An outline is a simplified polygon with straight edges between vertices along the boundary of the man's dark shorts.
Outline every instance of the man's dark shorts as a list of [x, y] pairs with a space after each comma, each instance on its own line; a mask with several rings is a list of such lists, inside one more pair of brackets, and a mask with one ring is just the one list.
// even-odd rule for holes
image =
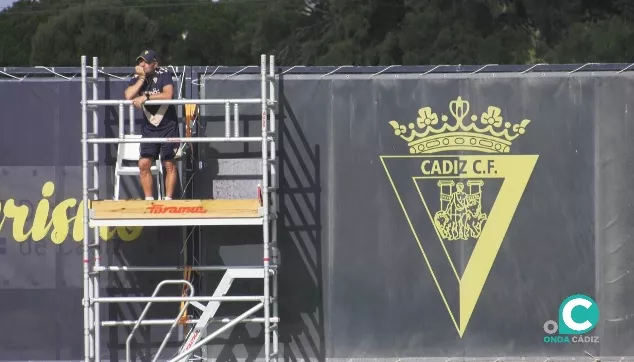
[[[152, 143], [140, 143], [140, 154], [141, 158], [151, 158], [156, 160], [160, 154], [162, 160], [173, 160], [180, 145], [177, 141], [176, 143], [167, 142], [165, 143], [160, 143], [156, 144]], [[181, 136], [178, 127], [178, 123], [174, 122], [172, 125], [159, 129], [151, 129], [147, 127], [143, 127], [142, 134], [143, 138], [170, 138], [172, 137], [177, 138]]]

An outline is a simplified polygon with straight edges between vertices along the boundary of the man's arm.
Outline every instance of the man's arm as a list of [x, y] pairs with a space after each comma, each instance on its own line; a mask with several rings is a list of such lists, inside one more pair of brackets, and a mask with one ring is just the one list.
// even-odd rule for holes
[[139, 92], [145, 81], [145, 74], [142, 67], [136, 65], [135, 69], [135, 73], [137, 77], [136, 82], [133, 77], [129, 82], [129, 86], [125, 89], [124, 95], [126, 100], [131, 100], [136, 98], [139, 96]]
[[145, 77], [138, 77], [138, 79], [134, 82], [133, 82], [126, 88], [125, 93], [125, 99], [127, 100], [131, 100], [135, 98], [139, 95], [139, 92], [145, 81]]

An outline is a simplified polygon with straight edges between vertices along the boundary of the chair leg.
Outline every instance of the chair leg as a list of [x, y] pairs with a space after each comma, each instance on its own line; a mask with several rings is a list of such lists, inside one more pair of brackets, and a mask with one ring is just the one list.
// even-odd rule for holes
[[119, 175], [115, 175], [114, 195], [114, 200], [119, 200], [120, 181], [120, 177]]
[[157, 184], [157, 196], [158, 200], [163, 200], [163, 194], [162, 185], [161, 174], [159, 173], [158, 172], [156, 176]]
[[160, 159], [160, 155], [158, 159], [156, 162], [158, 171], [157, 174], [158, 184], [158, 188], [160, 195], [160, 199], [163, 200], [165, 196], [164, 179], [164, 175], [161, 158]]

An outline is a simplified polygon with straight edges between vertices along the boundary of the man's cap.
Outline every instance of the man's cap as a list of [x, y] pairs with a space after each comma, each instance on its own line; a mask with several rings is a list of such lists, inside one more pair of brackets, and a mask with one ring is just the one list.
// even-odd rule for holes
[[147, 49], [149, 50], [144, 50], [136, 59], [137, 62], [141, 59], [149, 63], [151, 63], [158, 60], [157, 53], [153, 50], [151, 50]]

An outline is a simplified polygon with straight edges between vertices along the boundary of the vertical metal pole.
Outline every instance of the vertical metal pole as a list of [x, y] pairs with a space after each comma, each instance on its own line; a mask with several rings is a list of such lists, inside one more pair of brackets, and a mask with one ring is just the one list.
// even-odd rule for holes
[[[183, 170], [186, 170], [186, 166], [187, 158], [182, 154], [180, 161], [177, 164], [177, 172], [182, 191], [181, 199], [188, 199], [186, 183], [187, 178]], [[188, 226], [181, 226], [181, 239], [184, 242], [182, 266], [188, 266], [188, 249], [189, 245], [188, 238]], [[174, 70], [175, 74], [174, 75], [176, 79], [176, 86], [179, 91], [177, 97], [179, 100], [183, 98], [182, 91], [182, 87], [186, 76], [185, 68], [183, 68], [182, 78], [178, 76], [178, 66]], [[176, 107], [178, 119], [182, 120], [185, 116], [183, 111], [186, 105], [178, 105]], [[184, 339], [185, 325], [179, 325], [177, 330], [178, 332], [178, 339], [180, 340]], [[185, 131], [185, 122], [179, 122], [178, 125], [180, 135], [184, 137], [186, 136]], [[184, 145], [179, 143], [178, 147], [185, 151]], [[158, 357], [158, 351], [156, 356]], [[187, 307], [188, 303], [185, 304]]]
[[231, 103], [227, 102], [225, 104], [225, 137], [230, 137], [230, 104]]
[[263, 197], [263, 207], [264, 211], [263, 220], [263, 256], [264, 278], [264, 301], [265, 347], [265, 362], [270, 362], [270, 319], [269, 260], [269, 210], [268, 167], [269, 163], [268, 158], [268, 139], [267, 116], [267, 95], [266, 78], [267, 74], [266, 69], [267, 60], [265, 54], [262, 54], [260, 67], [261, 73], [261, 106], [262, 126], [261, 130], [262, 140], [262, 175], [263, 183], [262, 187]]
[[87, 156], [88, 152], [87, 133], [87, 107], [86, 103], [87, 99], [86, 68], [86, 56], [81, 56], [81, 72], [82, 82], [81, 87], [82, 97], [82, 101], [81, 105], [82, 109], [82, 137], [81, 141], [82, 145], [82, 189], [83, 211], [83, 259], [83, 296], [84, 318], [84, 358], [85, 362], [89, 362], [91, 351], [90, 320], [90, 296], [89, 273], [88, 264], [89, 260], [88, 247], [89, 239], [88, 216], [88, 193]]
[[[177, 173], [179, 180], [180, 186], [184, 185], [183, 164], [185, 162], [185, 158], [181, 158], [179, 162], [176, 163]], [[174, 72], [174, 76], [176, 79], [176, 89], [180, 89], [176, 97], [178, 100], [182, 99], [182, 84], [181, 79], [178, 75], [178, 67], [175, 67]], [[183, 119], [183, 108], [186, 106], [182, 104], [180, 105], [174, 106], [176, 110], [178, 119]], [[184, 122], [178, 122], [179, 135], [185, 136]], [[187, 235], [187, 227], [183, 226], [182, 225], [181, 229], [183, 237], [182, 240], [185, 240], [185, 236]], [[183, 147], [183, 143], [178, 145], [179, 149]], [[185, 71], [183, 68], [183, 81], [184, 79]], [[184, 195], [186, 190], [182, 190]], [[174, 99], [174, 97], [171, 98]]]
[[[123, 101], [119, 101], [119, 113], [118, 111], [119, 118], [119, 138], [123, 138], [124, 136], [125, 118]], [[120, 145], [119, 143], [118, 146]]]
[[135, 133], [134, 114], [134, 107], [135, 106], [131, 105], [129, 107], [129, 130], [129, 134], [134, 135]]
[[[269, 99], [272, 103], [269, 107], [269, 130], [273, 138], [271, 142], [271, 146], [270, 150], [272, 163], [271, 164], [271, 186], [274, 193], [272, 197], [272, 212], [276, 215], [272, 221], [271, 230], [271, 240], [273, 263], [279, 267], [277, 237], [277, 217], [279, 216], [278, 203], [279, 195], [277, 175], [278, 175], [277, 165], [276, 142], [276, 121], [274, 101], [275, 101], [275, 68], [274, 55], [270, 55], [269, 66]], [[276, 268], [275, 273], [272, 277], [272, 317], [278, 317], [278, 272], [279, 268]], [[279, 351], [278, 347], [279, 339], [279, 322], [272, 331], [273, 337], [273, 350], [274, 360], [277, 361]]]
[[[94, 341], [94, 350], [96, 361], [100, 360], [100, 307], [97, 301], [92, 306], [92, 311], [94, 315], [93, 321]], [[93, 159], [95, 162], [93, 166], [93, 188], [99, 191], [99, 144], [93, 144]], [[94, 258], [95, 262], [94, 267], [99, 269], [100, 265], [100, 245], [99, 228], [95, 226], [93, 233], [93, 240], [98, 246], [94, 247]], [[94, 100], [98, 100], [98, 58], [93, 56], [93, 87], [92, 91]], [[93, 134], [99, 135], [98, 116], [98, 107], [93, 108]], [[93, 292], [94, 298], [98, 298], [100, 285], [99, 280], [99, 274], [93, 274]], [[93, 194], [93, 199], [99, 199], [98, 191]]]
[[239, 137], [239, 107], [238, 103], [235, 103], [234, 106], [234, 137]]

